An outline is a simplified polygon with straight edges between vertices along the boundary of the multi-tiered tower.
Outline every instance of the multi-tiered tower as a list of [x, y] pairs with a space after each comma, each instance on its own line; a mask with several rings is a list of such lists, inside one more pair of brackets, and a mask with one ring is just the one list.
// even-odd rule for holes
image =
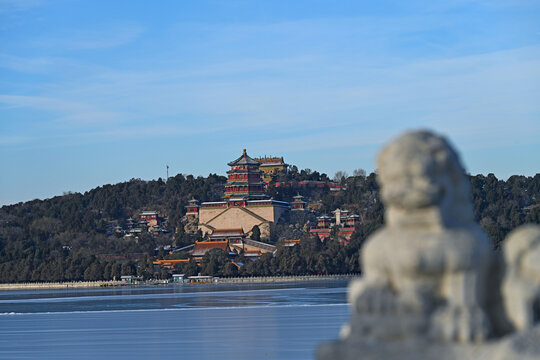
[[244, 148], [241, 156], [228, 164], [232, 169], [227, 172], [228, 176], [223, 201], [204, 202], [198, 207], [191, 203], [186, 208], [192, 212], [198, 211], [198, 229], [205, 234], [213, 234], [216, 230], [221, 231], [241, 230], [247, 236], [256, 224], [259, 228], [262, 237], [269, 237], [271, 225], [278, 221], [282, 215], [290, 209], [290, 203], [270, 199], [265, 192], [265, 185], [261, 177], [260, 163], [249, 156]]
[[261, 177], [261, 172], [259, 168], [260, 162], [257, 161], [248, 156], [245, 148], [242, 155], [237, 159], [227, 164], [231, 167], [231, 170], [227, 172], [228, 176], [227, 185], [226, 183], [224, 197], [225, 201], [234, 199], [243, 200], [255, 200], [268, 198], [264, 190], [264, 184]]

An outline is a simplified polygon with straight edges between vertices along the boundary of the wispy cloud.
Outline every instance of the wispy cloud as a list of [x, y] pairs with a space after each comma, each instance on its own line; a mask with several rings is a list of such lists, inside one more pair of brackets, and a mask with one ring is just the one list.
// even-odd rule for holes
[[0, 136], [0, 146], [18, 145], [30, 142], [32, 139], [32, 137], [24, 136]]
[[43, 0], [0, 0], [0, 14], [5, 13], [24, 11], [43, 5]]
[[145, 32], [144, 27], [133, 25], [104, 25], [102, 26], [96, 26], [96, 29], [86, 30], [73, 29], [64, 31], [65, 35], [58, 37], [50, 36], [39, 38], [33, 41], [34, 46], [48, 48], [53, 48], [61, 50], [92, 50], [97, 49], [112, 48], [127, 44], [132, 42]]
[[0, 95], [0, 103], [4, 104], [8, 107], [24, 107], [44, 110], [66, 112], [72, 112], [87, 111], [91, 108], [86, 104], [47, 97], [37, 96], [4, 95]]
[[49, 115], [43, 115], [51, 120], [42, 122], [52, 128], [60, 126], [65, 127], [70, 127], [83, 128], [96, 125], [109, 126], [120, 123], [126, 120], [126, 114], [117, 112], [100, 110], [100, 108], [91, 104], [48, 97], [32, 96], [0, 95], [0, 104], [3, 104], [5, 109], [21, 108], [41, 110], [53, 113], [52, 120]]
[[83, 62], [72, 58], [63, 57], [43, 56], [28, 57], [9, 55], [11, 54], [0, 53], [0, 68], [18, 72], [22, 72], [32, 74], [56, 73], [57, 75], [66, 74], [71, 74], [76, 71], [80, 74], [85, 74], [91, 72], [101, 72], [105, 71], [104, 67], [93, 64], [87, 62]]
[[[0, 95], [0, 102], [10, 107], [28, 107], [57, 113], [49, 125], [87, 129], [88, 139], [94, 137], [98, 141], [116, 136], [139, 136], [160, 137], [169, 134], [192, 134], [202, 126], [215, 129], [226, 124], [229, 131], [301, 131], [303, 126], [315, 129], [330, 123], [342, 127], [341, 133], [348, 136], [351, 131], [361, 136], [360, 126], [368, 126], [375, 131], [387, 128], [395, 132], [407, 125], [440, 128], [452, 134], [470, 131], [478, 136], [485, 131], [491, 131], [512, 117], [518, 126], [513, 127], [523, 136], [531, 132], [525, 128], [532, 124], [531, 115], [539, 111], [533, 98], [540, 95], [540, 71], [535, 64], [540, 60], [540, 47], [528, 47], [482, 54], [414, 61], [398, 64], [382, 64], [377, 67], [356, 62], [356, 57], [334, 63], [335, 58], [307, 57], [285, 59], [244, 59], [237, 62], [223, 62], [181, 70], [163, 69], [124, 72], [111, 70], [86, 81], [60, 84], [47, 96], [26, 96]], [[325, 142], [315, 141], [316, 146], [336, 147], [343, 137], [337, 135]], [[147, 118], [152, 118], [154, 130], [141, 127]], [[101, 133], [94, 132], [96, 124], [106, 128]], [[321, 68], [325, 68], [326, 74], [318, 73]]]
[[85, 111], [77, 111], [61, 117], [55, 121], [63, 125], [79, 127], [84, 126], [100, 124], [107, 124], [107, 126], [111, 126], [120, 123], [124, 122], [129, 115], [123, 113], [108, 111], [100, 111], [89, 110]]
[[146, 71], [120, 71], [117, 69], [112, 69], [95, 76], [98, 78], [107, 81], [118, 82], [118, 81], [142, 84], [168, 83], [172, 83], [182, 80], [189, 80], [193, 79], [200, 80], [209, 78], [224, 77], [251, 73], [255, 74], [273, 71], [288, 71], [299, 70], [317, 60], [316, 56], [296, 56], [292, 57], [248, 57], [228, 61], [216, 62], [202, 65], [180, 66], [180, 69], [175, 69], [173, 64], [169, 64], [170, 68], [160, 69], [153, 68]]
[[[255, 59], [196, 67], [184, 72], [167, 69], [139, 72], [109, 72], [81, 84], [75, 82], [58, 86], [53, 97], [1, 95], [0, 101], [8, 106], [29, 107], [59, 113], [49, 125], [79, 128], [78, 133], [89, 141], [93, 138], [98, 142], [116, 137], [123, 138], [143, 136], [157, 138], [173, 134], [181, 136], [196, 133], [202, 127], [206, 132], [222, 128], [229, 131], [275, 132], [278, 128], [283, 135], [289, 131], [303, 133], [303, 128], [316, 129], [332, 124], [341, 128], [336, 135], [304, 138], [291, 142], [293, 151], [295, 144], [309, 143], [311, 147], [333, 148], [354, 143], [354, 139], [363, 137], [363, 126], [379, 132], [388, 129], [394, 133], [400, 129], [423, 126], [440, 129], [457, 136], [479, 136], [488, 131], [495, 133], [510, 118], [514, 119], [516, 136], [530, 134], [531, 114], [538, 113], [533, 97], [540, 94], [538, 83], [540, 72], [535, 65], [540, 59], [540, 47], [531, 47], [469, 56], [419, 61], [396, 65], [383, 65], [378, 68], [361, 65], [354, 69], [354, 57], [348, 63], [332, 68], [327, 62], [333, 59], [309, 58], [285, 60]], [[263, 75], [268, 69], [278, 75], [274, 78]], [[325, 77], [317, 74], [318, 68], [328, 69]], [[154, 124], [150, 127], [141, 126], [149, 117]], [[95, 132], [95, 125], [101, 125], [103, 131]], [[249, 68], [260, 69], [250, 73]], [[234, 73], [232, 78], [222, 76]]]
[[[540, 59], [540, 48], [536, 46], [478, 53], [448, 51], [455, 44], [433, 45], [442, 49], [436, 56], [384, 56], [389, 52], [374, 43], [381, 42], [389, 46], [414, 34], [450, 26], [452, 18], [429, 17], [424, 12], [397, 19], [393, 17], [357, 17], [334, 19], [312, 19], [273, 23], [211, 24], [188, 24], [172, 29], [176, 36], [188, 30], [204, 37], [198, 42], [209, 48], [221, 42], [234, 44], [253, 41], [262, 35], [268, 48], [281, 48], [279, 42], [299, 45], [299, 51], [276, 55], [263, 52], [258, 56], [248, 51], [245, 56], [217, 57], [217, 61], [184, 62], [181, 55], [186, 48], [171, 50], [171, 56], [156, 66], [132, 67], [128, 72], [113, 65], [108, 69], [94, 67], [90, 75], [74, 72], [68, 81], [60, 81], [43, 88], [40, 96], [1, 95], [0, 102], [9, 107], [26, 107], [54, 112], [47, 122], [50, 127], [78, 129], [78, 135], [98, 141], [115, 137], [136, 137], [142, 135], [157, 138], [171, 134], [182, 135], [195, 133], [199, 127], [218, 128], [226, 122], [229, 131], [253, 131], [270, 132], [277, 128], [283, 133], [301, 131], [302, 127], [322, 128], [329, 123], [344, 127], [340, 133], [323, 142], [312, 136], [304, 140], [316, 146], [334, 148], [346, 139], [352, 144], [351, 133], [361, 135], [359, 123], [378, 131], [391, 128], [394, 133], [406, 125], [441, 128], [455, 134], [468, 130], [480, 135], [482, 128], [492, 129], [513, 115], [519, 124], [529, 124], [528, 114], [538, 112], [531, 97], [540, 94], [537, 84], [540, 74], [536, 64]], [[94, 31], [75, 31], [65, 38], [43, 39], [40, 45], [68, 49], [93, 49], [120, 45], [134, 40], [145, 31], [139, 26], [110, 26]], [[26, 72], [59, 70], [72, 59], [39, 57], [26, 59], [0, 54], [0, 66]], [[154, 57], [150, 53], [144, 63], [153, 64]], [[153, 130], [142, 125], [152, 118]], [[318, 39], [316, 48], [310, 45], [314, 37]]]
[[28, 58], [13, 56], [6, 54], [0, 54], [0, 67], [11, 70], [23, 72], [40, 73], [49, 71], [53, 68], [57, 67], [62, 60], [56, 58], [44, 57]]

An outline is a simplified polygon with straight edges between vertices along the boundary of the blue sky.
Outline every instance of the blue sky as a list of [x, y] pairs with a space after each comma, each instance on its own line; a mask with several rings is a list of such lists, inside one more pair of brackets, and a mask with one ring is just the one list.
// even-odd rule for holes
[[514, 174], [535, 175], [540, 165], [540, 1], [513, 0], [399, 1], [203, 1], [0, 0], [0, 153], [3, 165], [0, 178], [0, 204], [46, 198], [68, 191], [83, 192], [97, 186], [140, 178], [147, 180], [165, 176], [165, 165], [170, 165], [170, 174], [225, 174], [227, 162], [238, 157], [244, 147], [250, 155], [283, 155], [287, 162], [333, 175], [338, 169], [351, 173], [359, 167], [372, 172], [377, 149], [404, 130], [426, 127], [448, 136], [459, 150], [467, 170], [474, 174], [492, 172], [502, 179]]

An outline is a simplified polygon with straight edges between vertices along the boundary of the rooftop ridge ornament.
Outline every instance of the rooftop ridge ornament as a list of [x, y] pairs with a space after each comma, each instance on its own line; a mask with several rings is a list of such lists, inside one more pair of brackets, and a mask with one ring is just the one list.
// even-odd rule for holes
[[255, 165], [259, 166], [260, 162], [257, 161], [252, 158], [247, 154], [246, 149], [243, 149], [243, 152], [241, 156], [235, 160], [228, 163], [229, 166], [242, 165]]

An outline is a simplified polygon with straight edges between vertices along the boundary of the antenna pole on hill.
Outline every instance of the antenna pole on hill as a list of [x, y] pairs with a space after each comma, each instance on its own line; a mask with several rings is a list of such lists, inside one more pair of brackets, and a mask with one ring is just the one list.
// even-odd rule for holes
[[169, 167], [170, 166], [166, 165], [166, 173], [167, 171], [166, 177], [166, 181], [168, 181], [168, 176], [169, 178], [168, 173]]

